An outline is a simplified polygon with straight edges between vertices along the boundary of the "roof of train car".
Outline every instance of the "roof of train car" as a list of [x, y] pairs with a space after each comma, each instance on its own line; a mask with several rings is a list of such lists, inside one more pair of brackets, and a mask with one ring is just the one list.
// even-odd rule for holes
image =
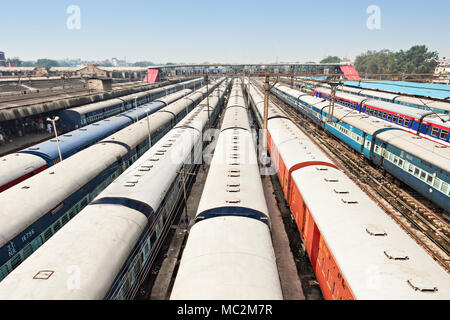
[[[124, 126], [133, 122], [129, 118], [118, 115], [109, 118], [70, 132], [64, 135], [58, 136], [59, 144], [63, 158], [67, 154], [72, 152], [76, 149], [83, 148], [97, 141], [99, 136], [104, 137], [115, 132], [118, 126]], [[56, 138], [55, 138], [20, 151], [20, 153], [25, 153], [37, 155], [44, 158], [48, 161], [52, 161], [59, 158], [58, 147]]]
[[[353, 94], [360, 95], [364, 95], [378, 97], [386, 99], [394, 100], [400, 102], [408, 103], [423, 107], [427, 109], [432, 108], [440, 109], [446, 111], [450, 111], [450, 99], [448, 102], [439, 100], [434, 100], [428, 99], [424, 97], [420, 98], [420, 97], [409, 96], [401, 93], [402, 92], [394, 93], [390, 93], [369, 88], [365, 89], [361, 87], [354, 87], [347, 85], [343, 85], [337, 88], [341, 91], [349, 91]], [[324, 89], [328, 89], [329, 85], [325, 84], [321, 84], [321, 86], [316, 88], [316, 90]]]
[[[166, 90], [176, 87], [184, 83], [170, 85], [169, 86], [157, 88], [137, 93], [129, 95], [108, 100], [94, 103], [85, 105], [79, 107], [67, 109], [61, 112], [72, 112], [81, 114], [85, 114], [115, 105], [124, 103], [124, 101], [134, 101], [136, 97], [139, 98], [147, 95], [165, 91]], [[188, 84], [195, 81], [193, 80], [185, 83]]]
[[[142, 120], [118, 132], [96, 144], [78, 153], [48, 170], [27, 180], [0, 194], [0, 203], [2, 207], [0, 214], [0, 245], [5, 243], [23, 229], [23, 225], [29, 225], [41, 216], [60, 204], [60, 199], [65, 199], [116, 161], [118, 157], [123, 157], [141, 141], [148, 137], [148, 130], [147, 121]], [[168, 113], [157, 113], [150, 116], [155, 119], [152, 123], [152, 130], [156, 130], [166, 118], [171, 120], [172, 116]], [[206, 87], [195, 94], [197, 96], [201, 96]], [[108, 141], [121, 142], [119, 143], [102, 143]], [[79, 175], [80, 167], [83, 171], [83, 175]], [[185, 108], [184, 103], [177, 108]], [[179, 104], [178, 101], [168, 107]]]
[[[316, 221], [317, 225], [347, 280], [351, 284], [353, 292], [357, 299], [375, 299], [379, 297], [386, 299], [448, 299], [449, 293], [449, 276], [433, 260], [388, 217], [384, 214], [380, 214], [381, 210], [342, 172], [338, 170], [317, 171], [314, 167], [294, 171], [293, 176], [311, 213]], [[367, 271], [383, 280], [378, 286], [371, 286], [371, 282], [367, 280], [367, 272], [362, 272], [359, 261], [368, 262], [376, 268], [372, 271]], [[409, 262], [395, 261], [389, 264], [388, 254], [395, 254], [403, 249], [410, 258]], [[367, 241], [372, 237], [365, 229], [369, 230], [380, 229], [387, 232], [387, 237], [379, 238], [387, 241], [371, 238], [375, 241]], [[414, 290], [413, 285], [423, 285], [428, 288], [438, 287], [438, 291], [434, 293], [424, 293]], [[307, 151], [297, 148], [294, 156], [300, 159], [310, 156]], [[391, 131], [402, 136], [412, 135], [401, 130]], [[336, 188], [349, 193], [344, 196], [340, 193], [336, 193]], [[331, 188], [327, 181], [338, 181], [338, 185], [333, 184]], [[351, 110], [357, 117], [361, 119], [361, 114]], [[281, 153], [290, 152], [288, 147], [286, 150], [281, 149]], [[344, 107], [339, 107], [342, 114], [346, 111]], [[347, 203], [357, 201], [356, 206]], [[417, 266], [417, 261], [421, 261], [421, 266]], [[342, 238], [343, 231], [347, 236]], [[331, 206], [335, 210], [328, 210]], [[311, 182], [306, 185], [304, 181]]]
[[0, 187], [19, 178], [29, 173], [46, 165], [45, 161], [39, 157], [29, 154], [15, 153], [0, 158]]
[[[324, 171], [319, 171], [314, 167], [309, 167], [293, 172], [293, 178], [320, 232], [352, 291], [356, 299], [448, 299], [450, 294], [450, 276], [387, 215], [349, 178], [341, 170], [331, 169]], [[439, 291], [433, 292], [423, 292], [417, 291], [411, 286], [419, 283], [430, 288], [436, 287]], [[409, 260], [395, 260], [388, 257], [407, 255]], [[386, 233], [386, 236], [373, 236], [374, 231], [377, 235]], [[332, 183], [326, 181], [338, 181]]]
[[450, 99], [450, 86], [446, 85], [430, 84], [410, 82], [396, 81], [369, 81], [365, 82], [351, 81], [345, 81], [343, 84], [356, 87], [381, 90], [393, 92], [401, 94], [407, 94], [428, 97], [444, 99]]
[[[390, 93], [382, 92], [371, 90], [363, 90], [357, 89], [359, 95], [364, 95], [373, 96], [385, 99], [393, 100], [394, 98], [399, 97], [399, 95]], [[345, 87], [345, 91], [346, 90], [351, 87]]]
[[[23, 182], [1, 193], [0, 194], [0, 205], [2, 209], [0, 212], [0, 246], [2, 246], [24, 230], [25, 226], [29, 226], [43, 215], [61, 204], [61, 199], [65, 199], [74, 192], [91, 180], [117, 160], [118, 155], [126, 155], [128, 150], [121, 145], [113, 144], [105, 145], [95, 145], [91, 147], [85, 152], [81, 152], [43, 172], [30, 178]], [[79, 166], [83, 168], [83, 174], [80, 174]]]
[[377, 135], [377, 138], [387, 142], [391, 145], [416, 157], [426, 161], [448, 172], [450, 168], [449, 166], [450, 162], [450, 148], [433, 142], [427, 139], [421, 138], [411, 134], [402, 130], [388, 130]]
[[[0, 286], [0, 296], [8, 290], [8, 297], [50, 298], [91, 299], [102, 299], [105, 295], [143, 230], [148, 223], [148, 218], [139, 212], [128, 207], [104, 204], [89, 205], [89, 214], [83, 211], [60, 232], [47, 242], [46, 246], [40, 248], [39, 252], [19, 266], [17, 270], [5, 279]], [[118, 194], [142, 200], [157, 208], [157, 202], [162, 201], [161, 193], [167, 190], [172, 180], [167, 178], [169, 174], [176, 175], [176, 170], [169, 171], [168, 163], [176, 164], [172, 161], [159, 161], [159, 164], [149, 159], [158, 155], [168, 142], [173, 143], [174, 135], [168, 135], [161, 140], [148, 152], [136, 162], [107, 189], [99, 195], [96, 199]], [[69, 290], [65, 284], [66, 280], [58, 271], [67, 269], [67, 262], [71, 265], [79, 265], [86, 261], [96, 261], [83, 267], [83, 272], [87, 277], [87, 285], [83, 286], [83, 290]], [[24, 272], [36, 274], [35, 267], [40, 266], [47, 270], [50, 264], [56, 275], [49, 280], [48, 285], [55, 290], [47, 290], [47, 286], [30, 287], [29, 278], [22, 282]], [[185, 148], [184, 142], [191, 137], [186, 134], [178, 134], [188, 129], [175, 128], [171, 132], [177, 135], [177, 150], [173, 148], [166, 150], [164, 157], [170, 157], [175, 151], [191, 152]], [[145, 175], [143, 171], [135, 171], [146, 168], [149, 163], [158, 167], [151, 170], [152, 176]], [[86, 239], [91, 243], [89, 253], [85, 253], [85, 245], [82, 241]], [[202, 116], [204, 125], [208, 116], [194, 111], [197, 118]], [[148, 188], [153, 188], [160, 187], [160, 192], [148, 192]], [[128, 187], [124, 188], [122, 184], [136, 184], [137, 187], [132, 188]], [[115, 253], [113, 259], [109, 258], [112, 249]], [[73, 246], [74, 239], [83, 239], [75, 242], [80, 245]], [[192, 116], [182, 121], [188, 122], [192, 121]], [[197, 137], [201, 135], [195, 130], [191, 130]], [[160, 178], [155, 185], [155, 173]], [[199, 123], [194, 121], [191, 125], [199, 127]], [[212, 104], [219, 98], [211, 97]], [[101, 241], [92, 241], [92, 237], [98, 240], [100, 234]], [[106, 259], [109, 270], [105, 272]], [[119, 147], [116, 143], [107, 145]], [[20, 286], [25, 283], [27, 290]], [[94, 225], [96, 233], [91, 232]], [[90, 153], [94, 158], [96, 153]], [[102, 271], [100, 276], [97, 271]], [[135, 180], [141, 180], [139, 184]], [[68, 246], [72, 249], [67, 251]], [[48, 258], [53, 255], [54, 259]]]
[[408, 103], [420, 106], [422, 106], [428, 109], [431, 108], [438, 108], [442, 110], [449, 111], [450, 113], [450, 102], [431, 100], [425, 98], [421, 98], [406, 96], [399, 96], [394, 100], [401, 102]]
[[[403, 137], [404, 141], [409, 141], [405, 145], [406, 151], [419, 158], [427, 161], [432, 164], [444, 169], [448, 170], [449, 156], [450, 148], [442, 148], [444, 146], [433, 141], [424, 138], [419, 139], [414, 135], [401, 129], [401, 128], [390, 124], [390, 123], [343, 106], [335, 105], [334, 116], [341, 121], [345, 122], [371, 135], [382, 129], [391, 128], [400, 129], [398, 130], [389, 130], [394, 134]], [[398, 148], [402, 149], [402, 143], [399, 139], [395, 141]], [[320, 103], [320, 98], [310, 97]], [[330, 107], [325, 101], [322, 106], [325, 107]], [[378, 136], [381, 137], [385, 134], [389, 136], [386, 132]], [[303, 100], [307, 96], [299, 98]], [[445, 166], [445, 162], [447, 162], [447, 169]], [[322, 105], [318, 103], [318, 108]], [[323, 110], [327, 113], [327, 108]], [[418, 146], [415, 149], [414, 145]]]
[[[42, 246], [37, 252], [29, 257], [0, 283], [0, 299], [39, 299], [96, 300], [104, 299], [107, 292], [136, 243], [142, 231], [148, 223], [148, 219], [138, 211], [123, 206], [107, 205], [98, 205], [90, 208], [89, 212], [81, 212]], [[82, 270], [83, 284], [78, 290], [74, 290], [67, 286], [67, 269], [78, 265]], [[45, 282], [32, 280], [40, 270], [53, 270], [52, 274]], [[95, 240], [92, 231], [95, 226]], [[102, 266], [99, 273], [98, 265]]]
[[[369, 99], [371, 100], [366, 100], [363, 104], [394, 112], [395, 113], [404, 115], [418, 119], [422, 116], [431, 112], [429, 111], [415, 108], [393, 103], [381, 101], [382, 100]], [[450, 116], [445, 114], [440, 114], [442, 117], [447, 118]], [[427, 121], [432, 119], [426, 119]]]
[[[337, 91], [336, 95], [345, 99], [349, 100], [366, 105], [372, 106], [380, 108], [394, 112], [398, 114], [401, 114], [419, 119], [423, 115], [429, 113], [430, 111], [402, 105], [395, 103], [387, 102], [375, 99], [369, 99], [340, 91]], [[427, 117], [425, 121], [431, 122], [436, 124], [445, 125], [444, 122], [440, 121], [432, 117]], [[330, 94], [331, 90], [326, 88], [320, 88], [322, 92]], [[441, 114], [439, 115], [447, 119], [449, 115]], [[381, 97], [383, 95], [377, 92], [377, 96]], [[437, 122], [433, 121], [437, 120]]]
[[270, 232], [266, 225], [256, 220], [243, 217], [233, 216], [212, 218], [197, 223], [191, 228], [188, 240], [170, 298], [174, 300], [181, 299], [207, 300], [214, 299], [240, 299], [279, 300], [283, 299]]

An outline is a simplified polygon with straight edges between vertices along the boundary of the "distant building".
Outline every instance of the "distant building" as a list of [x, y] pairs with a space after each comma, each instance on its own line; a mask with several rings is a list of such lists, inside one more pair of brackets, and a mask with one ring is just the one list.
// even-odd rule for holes
[[435, 74], [438, 75], [449, 74], [450, 72], [450, 59], [446, 59], [445, 56], [443, 59], [439, 59], [438, 61], [438, 65], [435, 69]]
[[351, 60], [347, 58], [343, 58], [341, 61], [341, 63], [344, 63], [349, 65], [353, 64]]
[[128, 66], [126, 61], [124, 60], [120, 60], [116, 58], [112, 58], [111, 61], [112, 65], [115, 67], [123, 67]]
[[435, 69], [435, 76], [438, 78], [434, 80], [433, 79], [433, 83], [448, 84], [450, 84], [450, 59], [446, 59], [445, 57], [443, 58], [438, 60], [438, 64]]
[[6, 67], [17, 67], [17, 63], [15, 62], [7, 61], [6, 63]]
[[0, 52], [0, 67], [6, 67], [6, 62], [5, 53], [1, 51]]

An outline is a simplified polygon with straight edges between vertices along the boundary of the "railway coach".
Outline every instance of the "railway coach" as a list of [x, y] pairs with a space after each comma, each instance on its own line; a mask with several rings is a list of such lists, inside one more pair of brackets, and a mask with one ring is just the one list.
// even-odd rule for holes
[[171, 300], [257, 300], [262, 299], [277, 300], [283, 298], [270, 233], [270, 222], [260, 176], [255, 147], [249, 123], [248, 110], [244, 100], [240, 81], [235, 79], [225, 112], [218, 140], [196, 216], [195, 223], [190, 230], [171, 295]]
[[385, 170], [400, 181], [418, 192], [448, 212], [450, 212], [450, 176], [448, 171], [450, 160], [450, 149], [444, 145], [416, 136], [399, 128], [372, 117], [362, 114], [355, 110], [348, 110], [347, 107], [336, 105], [333, 114], [333, 118], [330, 122], [329, 103], [321, 99], [308, 96], [300, 96], [296, 98], [298, 91], [279, 86], [274, 93], [281, 97], [278, 92], [283, 92], [284, 100], [299, 112], [311, 118], [323, 128], [366, 158], [371, 162]]
[[[295, 221], [323, 293], [326, 299], [356, 299], [360, 300], [387, 299], [399, 300], [404, 299], [450, 299], [450, 278], [445, 270], [435, 261], [389, 217], [350, 179], [289, 119], [275, 106], [270, 102], [269, 109], [268, 136], [268, 149], [277, 170], [279, 180]], [[262, 119], [264, 95], [252, 85], [250, 89], [251, 101], [255, 112]]]
[[52, 139], [41, 143], [13, 154], [0, 158], [0, 187], [1, 192], [60, 162], [59, 152], [61, 152], [61, 157], [65, 159], [94, 144], [137, 121], [143, 119], [146, 115], [148, 109], [148, 114], [152, 114], [193, 91], [186, 89], [143, 105], [131, 111], [126, 111], [121, 114], [100, 121], [76, 130], [72, 131], [58, 137], [59, 141]]
[[[397, 125], [412, 133], [423, 135], [439, 141], [448, 143], [450, 140], [450, 114], [437, 114], [436, 112], [427, 110], [421, 110], [414, 108], [380, 100], [375, 100], [362, 97], [337, 91], [336, 94], [336, 102], [347, 107], [377, 118], [395, 125]], [[331, 90], [324, 88], [317, 88], [315, 91], [315, 96], [329, 100], [331, 96]]]
[[[68, 299], [72, 300], [115, 299], [131, 299], [137, 292], [141, 283], [146, 277], [182, 202], [184, 190], [183, 185], [192, 179], [190, 175], [183, 176], [180, 172], [182, 168], [186, 173], [193, 173], [202, 161], [203, 130], [208, 128], [208, 117], [213, 121], [218, 115], [226, 87], [222, 85], [220, 93], [211, 93], [208, 106], [205, 99], [156, 144], [100, 194], [66, 226], [6, 278], [0, 284], [0, 299]], [[67, 284], [70, 275], [65, 271], [72, 266], [80, 267], [81, 284], [80, 288], [71, 288]], [[48, 272], [38, 270], [53, 270]]]
[[196, 79], [189, 81], [167, 86], [129, 95], [122, 97], [94, 103], [74, 108], [63, 110], [58, 114], [61, 120], [61, 126], [64, 131], [71, 131], [107, 118], [125, 111], [150, 102], [154, 100], [173, 93], [183, 89], [191, 89], [200, 88], [203, 79]]
[[[7, 190], [0, 194], [0, 236], [0, 280], [15, 268], [79, 212], [108, 185], [149, 149], [149, 132], [148, 123], [145, 119], [122, 130], [45, 171]], [[174, 126], [195, 106], [202, 100], [206, 93], [206, 88], [202, 88], [196, 92], [178, 101], [155, 113], [148, 118], [151, 124], [151, 139], [154, 143], [161, 138]], [[210, 93], [219, 84], [221, 80], [210, 85]]]
[[[343, 85], [339, 87], [339, 91], [346, 93], [363, 97], [401, 105], [423, 110], [430, 111], [430, 110], [436, 113], [450, 114], [450, 102], [439, 100], [432, 100], [425, 97], [405, 95], [400, 93], [394, 93], [394, 89], [392, 92], [381, 91], [377, 89], [371, 89], [359, 87], [356, 87], [357, 83], [352, 83], [352, 85]], [[320, 87], [330, 88], [330, 85], [322, 83]], [[317, 82], [312, 91], [313, 91], [318, 87]]]

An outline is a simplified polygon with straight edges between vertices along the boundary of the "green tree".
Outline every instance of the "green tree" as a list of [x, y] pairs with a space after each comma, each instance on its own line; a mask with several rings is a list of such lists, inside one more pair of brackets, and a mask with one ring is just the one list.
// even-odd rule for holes
[[138, 67], [144, 67], [153, 66], [154, 64], [153, 62], [147, 61], [139, 61], [141, 62], [137, 62], [133, 64], [133, 66]]
[[23, 61], [22, 63], [22, 67], [35, 67], [36, 65], [37, 64], [33, 61]]
[[21, 67], [22, 66], [22, 62], [19, 58], [15, 57], [8, 59], [7, 62], [15, 63], [17, 67]]
[[437, 65], [438, 53], [429, 51], [425, 45], [419, 45], [411, 47], [408, 51], [401, 50], [397, 52], [392, 52], [388, 50], [374, 51], [368, 51], [356, 57], [354, 65], [357, 70], [361, 73], [376, 74], [407, 73], [433, 73], [436, 66]]
[[328, 57], [320, 61], [320, 63], [340, 63], [341, 61], [341, 59], [339, 57], [335, 56], [328, 56]]
[[99, 66], [104, 67], [113, 67], [113, 65], [110, 61], [104, 60], [106, 61], [102, 61], [99, 65]]
[[36, 63], [36, 66], [41, 67], [49, 68], [51, 67], [55, 67], [59, 66], [58, 62], [54, 60], [48, 59], [38, 59]]

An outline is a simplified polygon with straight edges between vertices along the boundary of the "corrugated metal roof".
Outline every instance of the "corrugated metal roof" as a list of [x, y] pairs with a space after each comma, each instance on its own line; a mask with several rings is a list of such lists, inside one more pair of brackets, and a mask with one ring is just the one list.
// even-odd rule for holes
[[437, 84], [423, 83], [407, 82], [403, 81], [363, 81], [359, 82], [355, 81], [347, 81], [343, 84], [356, 87], [365, 88], [369, 88], [393, 92], [403, 94], [407, 94], [420, 96], [437, 98], [446, 99], [450, 99], [450, 85]]

